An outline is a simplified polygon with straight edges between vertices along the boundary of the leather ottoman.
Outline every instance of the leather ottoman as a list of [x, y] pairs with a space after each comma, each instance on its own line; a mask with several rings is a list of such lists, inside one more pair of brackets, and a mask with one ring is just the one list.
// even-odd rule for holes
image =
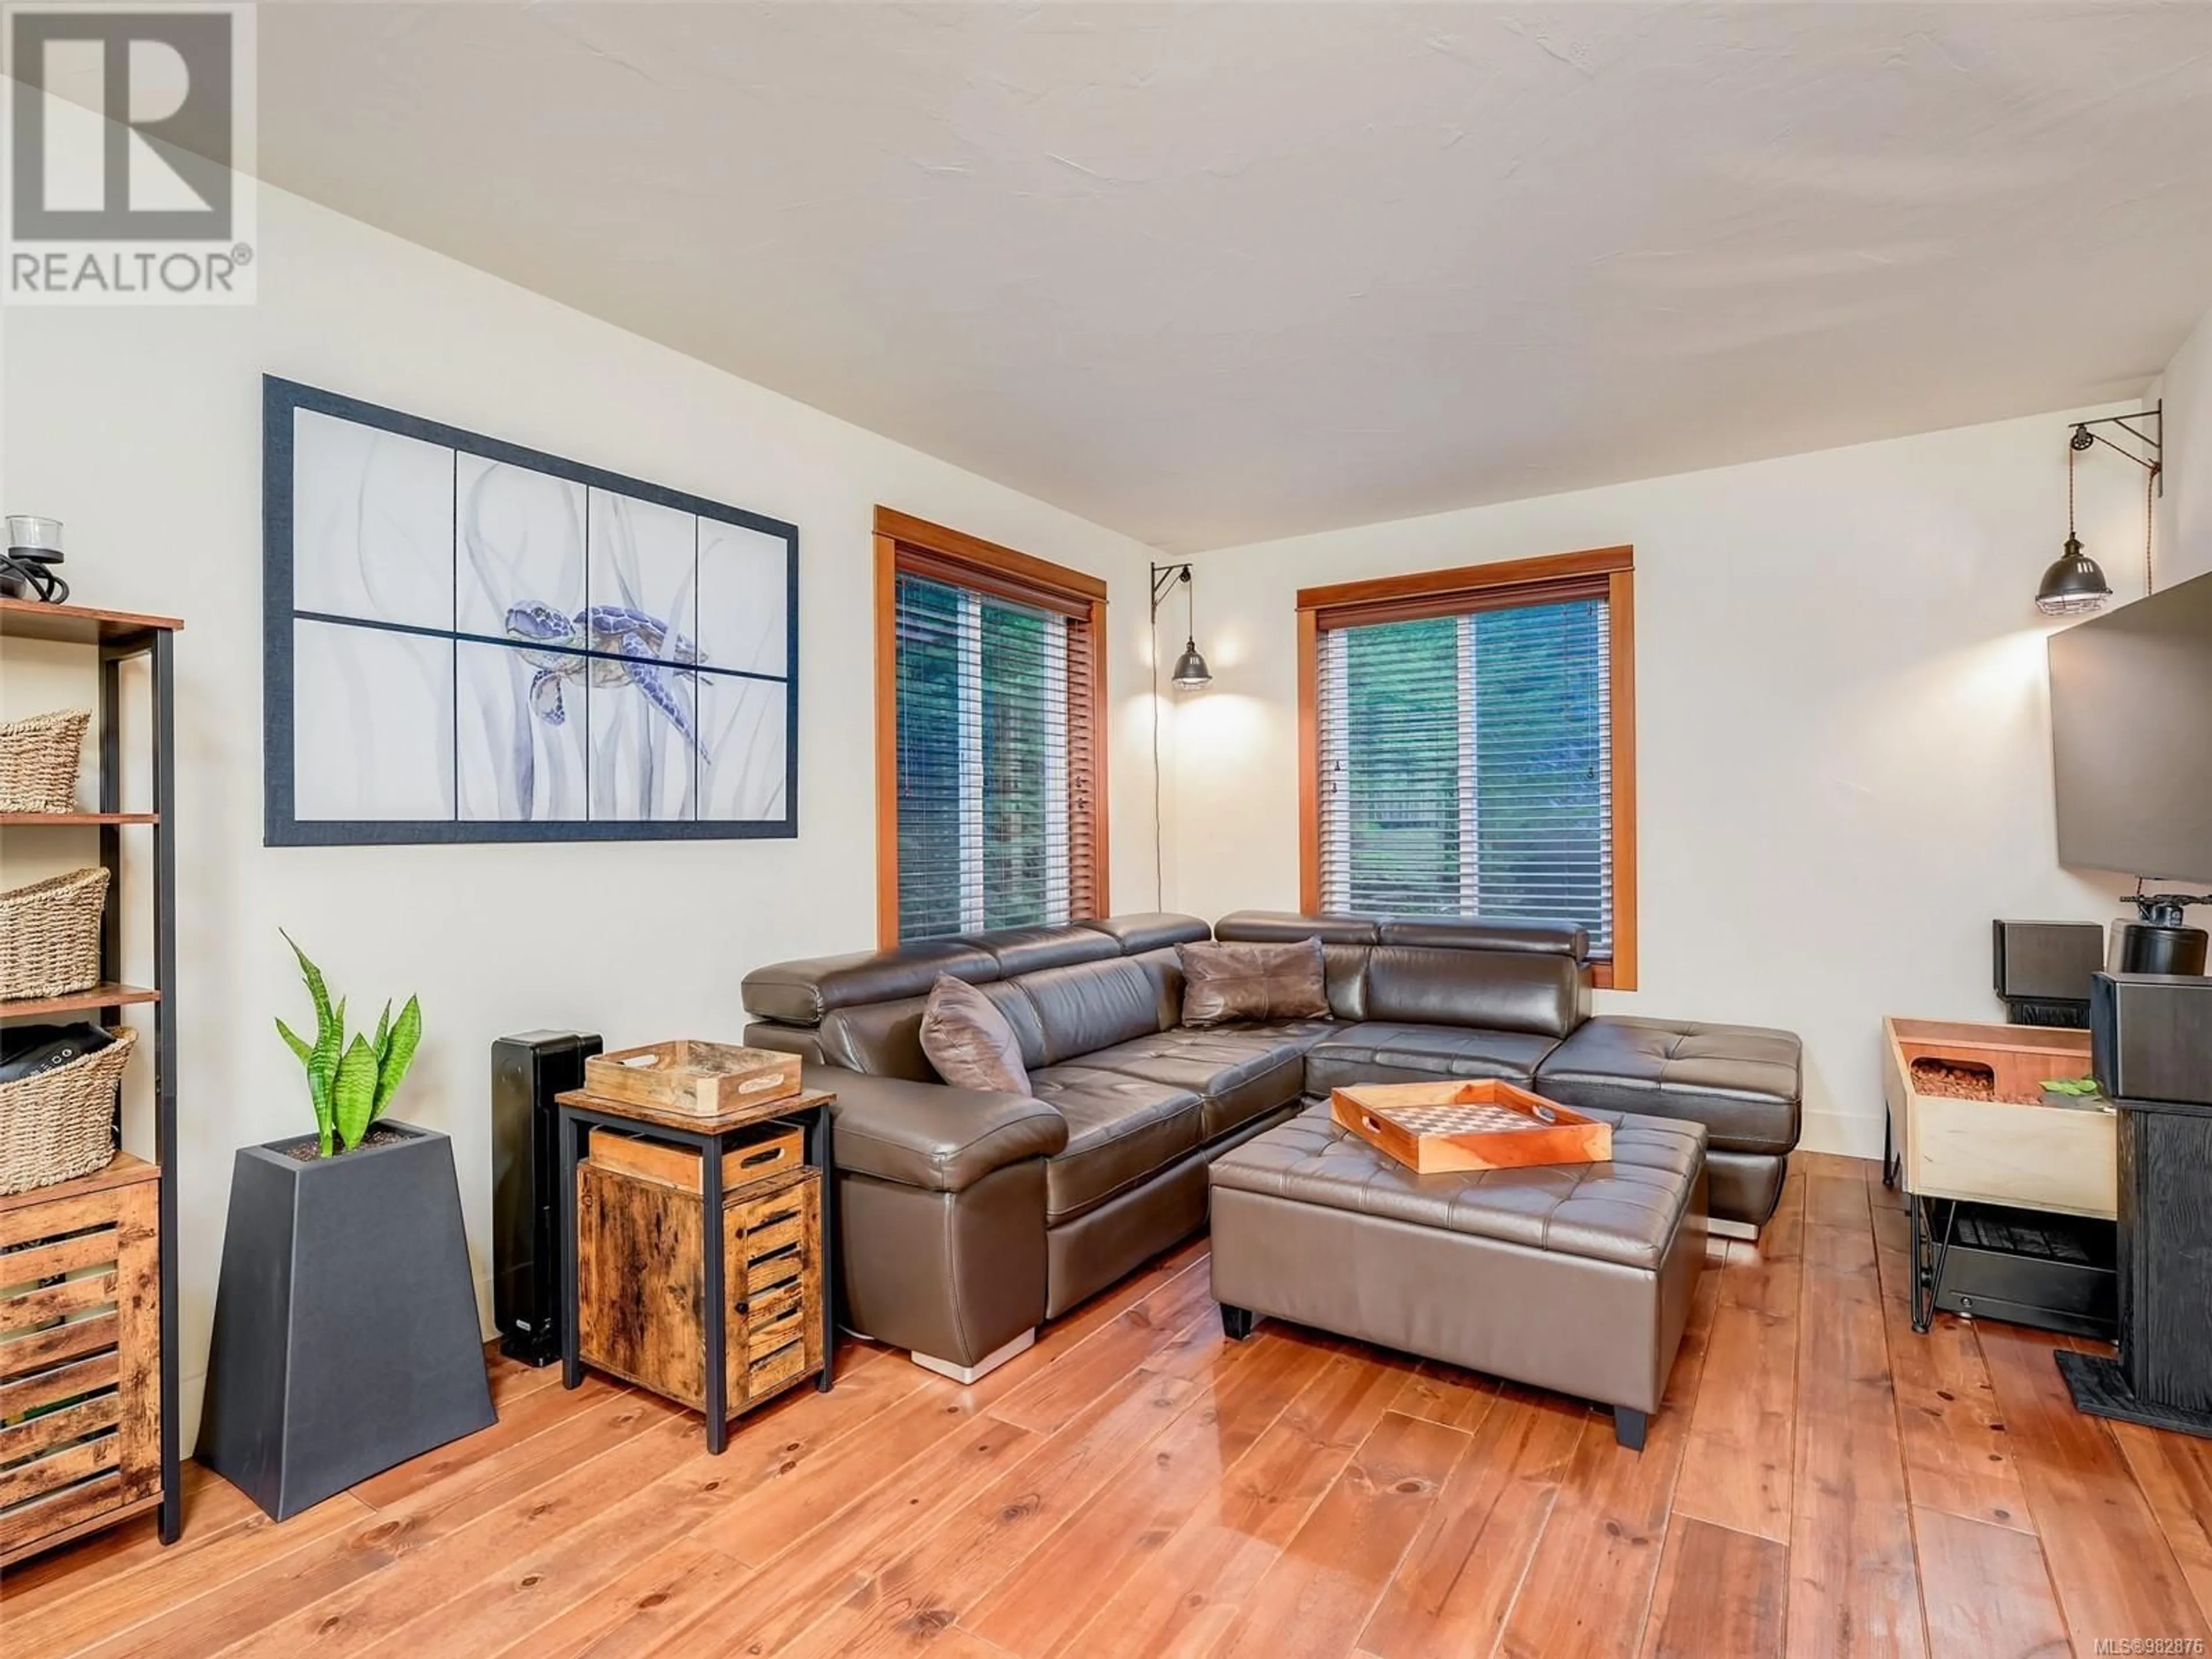
[[1242, 1339], [1262, 1314], [1608, 1405], [1620, 1443], [1641, 1449], [1649, 1413], [1658, 1407], [1706, 1255], [1706, 1129], [1698, 1122], [1592, 1112], [1614, 1125], [1613, 1158], [1607, 1163], [1420, 1176], [1337, 1127], [1320, 1104], [1217, 1158], [1210, 1166], [1212, 1288], [1231, 1337]]

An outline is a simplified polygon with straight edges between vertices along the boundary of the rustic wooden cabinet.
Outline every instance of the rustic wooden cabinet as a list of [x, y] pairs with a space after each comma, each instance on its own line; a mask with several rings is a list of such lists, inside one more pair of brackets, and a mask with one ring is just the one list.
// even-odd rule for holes
[[161, 1279], [159, 1240], [160, 1170], [128, 1154], [121, 1154], [90, 1177], [0, 1199], [0, 1569], [34, 1553], [160, 1505], [162, 1498]]
[[794, 1095], [735, 1106], [711, 1116], [572, 1091], [556, 1097], [560, 1152], [564, 1387], [577, 1388], [587, 1364], [702, 1411], [709, 1452], [725, 1450], [731, 1418], [806, 1376], [826, 1392], [834, 1377], [836, 1188], [830, 1176], [833, 1092], [805, 1089]]
[[[583, 1363], [697, 1409], [706, 1410], [707, 1322], [702, 1206], [697, 1182], [684, 1186], [625, 1172], [592, 1159], [578, 1169], [579, 1352]], [[729, 1191], [722, 1206], [725, 1409], [734, 1417], [822, 1367], [820, 1172], [803, 1166]]]

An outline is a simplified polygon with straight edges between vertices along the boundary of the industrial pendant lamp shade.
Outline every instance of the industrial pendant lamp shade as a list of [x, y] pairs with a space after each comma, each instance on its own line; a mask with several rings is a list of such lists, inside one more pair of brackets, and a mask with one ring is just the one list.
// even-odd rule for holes
[[[2046, 615], [2071, 616], [2100, 611], [2111, 599], [2113, 592], [2100, 566], [2085, 552], [2075, 532], [2075, 463], [2079, 455], [2102, 443], [2145, 469], [2145, 593], [2156, 591], [2151, 562], [2154, 516], [2154, 497], [2162, 481], [2162, 403], [2130, 416], [2102, 417], [2074, 423], [2067, 443], [2068, 534], [2062, 555], [2044, 571], [2036, 598], [2037, 607]], [[2117, 428], [2123, 437], [2117, 441], [2103, 428]]]
[[1192, 639], [1187, 639], [1186, 646], [1176, 664], [1172, 677], [1172, 684], [1180, 690], [1188, 690], [1201, 689], [1211, 682], [1212, 676], [1206, 662]]
[[[1175, 665], [1170, 682], [1177, 690], [1185, 691], [1200, 690], [1211, 683], [1212, 674], [1194, 641], [1194, 601], [1190, 564], [1186, 562], [1176, 565], [1155, 565], [1151, 568], [1152, 616], [1155, 625], [1163, 599], [1174, 586], [1181, 584], [1186, 595], [1187, 642]], [[1157, 690], [1158, 656], [1154, 656], [1154, 685]]]
[[2101, 609], [2112, 597], [2112, 589], [2100, 565], [2085, 553], [2078, 538], [2069, 534], [2062, 554], [2045, 572], [2035, 599], [2039, 609], [2045, 614], [2060, 616], [2081, 614]]

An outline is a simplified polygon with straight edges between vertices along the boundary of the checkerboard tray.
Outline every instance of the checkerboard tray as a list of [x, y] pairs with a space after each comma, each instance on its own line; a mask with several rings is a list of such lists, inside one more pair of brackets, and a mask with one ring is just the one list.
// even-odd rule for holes
[[1508, 1084], [1485, 1079], [1473, 1081], [1360, 1085], [1333, 1091], [1332, 1115], [1338, 1126], [1420, 1174], [1607, 1161], [1612, 1155], [1612, 1127]]

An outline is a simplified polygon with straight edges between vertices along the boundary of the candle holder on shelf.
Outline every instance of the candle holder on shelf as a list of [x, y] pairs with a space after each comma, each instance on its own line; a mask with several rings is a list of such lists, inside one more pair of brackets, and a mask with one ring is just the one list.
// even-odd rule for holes
[[7, 550], [0, 557], [0, 596], [57, 604], [67, 601], [70, 586], [52, 568], [63, 562], [60, 520], [35, 515], [9, 515], [6, 519]]

